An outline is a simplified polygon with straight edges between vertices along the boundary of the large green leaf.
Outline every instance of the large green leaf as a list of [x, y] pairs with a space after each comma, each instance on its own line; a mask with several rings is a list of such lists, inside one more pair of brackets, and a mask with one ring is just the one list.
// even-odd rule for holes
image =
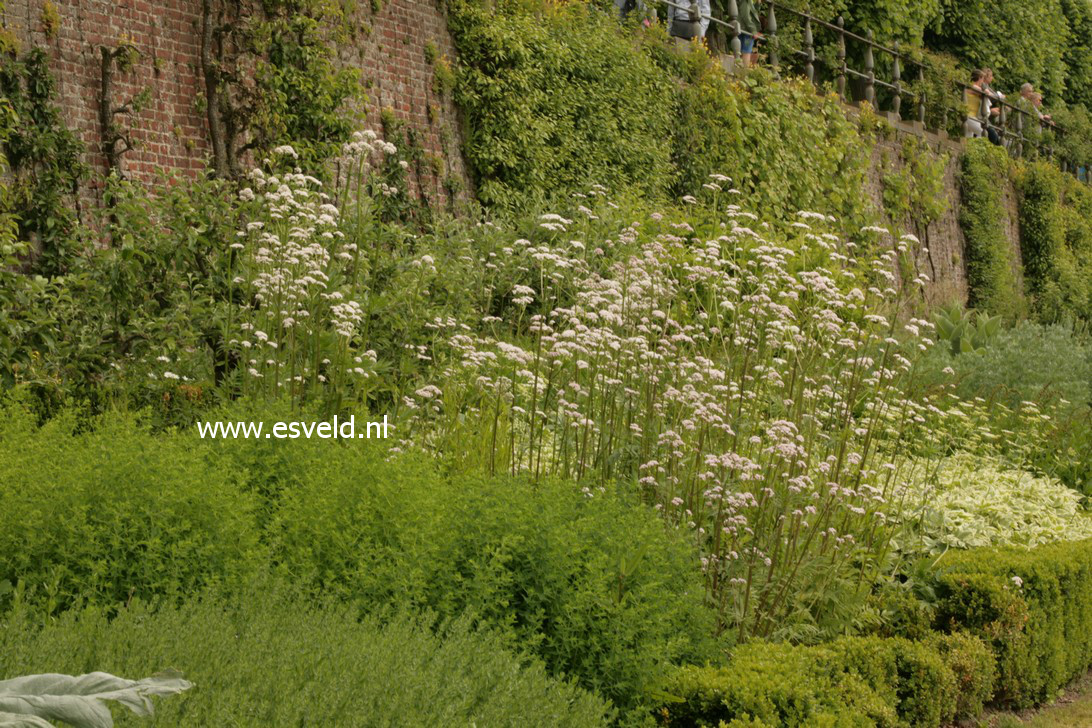
[[169, 671], [138, 681], [129, 680], [101, 672], [94, 672], [76, 677], [60, 674], [40, 674], [0, 681], [0, 728], [31, 728], [50, 725], [45, 720], [59, 720], [80, 728], [113, 728], [113, 718], [105, 701], [112, 700], [124, 705], [137, 715], [148, 716], [153, 713], [153, 707], [149, 696], [177, 694], [193, 686], [178, 673]]

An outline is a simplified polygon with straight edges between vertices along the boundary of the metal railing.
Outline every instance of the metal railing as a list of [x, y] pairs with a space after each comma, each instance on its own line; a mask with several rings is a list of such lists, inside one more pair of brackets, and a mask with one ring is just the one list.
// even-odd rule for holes
[[[766, 2], [765, 29], [759, 41], [765, 45], [768, 65], [775, 74], [781, 70], [783, 42], [778, 33], [778, 12], [788, 14], [800, 23], [800, 46], [787, 50], [810, 82], [820, 85], [818, 67], [826, 66], [826, 78], [832, 82], [839, 97], [845, 102], [866, 101], [878, 111], [890, 111], [898, 120], [903, 120], [903, 110], [908, 106], [913, 108], [912, 119], [925, 128], [928, 114], [928, 101], [926, 97], [927, 65], [901, 49], [897, 42], [889, 46], [876, 41], [871, 30], [862, 35], [846, 29], [842, 16], [830, 22], [778, 2]], [[996, 95], [981, 95], [979, 118], [997, 132], [1006, 147], [1014, 156], [1025, 157], [1033, 150], [1040, 155], [1057, 161], [1062, 170], [1080, 176], [1078, 165], [1058, 153], [1053, 141], [1065, 133], [1063, 128]], [[741, 57], [740, 22], [737, 0], [728, 0], [726, 4], [727, 19], [698, 14], [724, 31], [730, 52], [738, 64]], [[965, 83], [951, 89], [951, 100], [962, 98], [961, 110], [969, 109], [968, 93], [982, 93]], [[833, 60], [824, 59], [818, 52], [817, 33], [825, 33], [834, 48]], [[941, 124], [945, 131], [962, 125], [964, 118], [957, 118], [952, 126], [951, 109], [942, 104]], [[849, 62], [849, 44], [856, 44], [854, 56], [862, 60], [859, 68]], [[660, 0], [678, 10], [689, 11], [696, 8], [669, 0]], [[988, 109], [991, 104], [1000, 110], [994, 120]], [[1083, 177], [1092, 185], [1092, 176], [1085, 168]], [[878, 95], [884, 96], [885, 104], [878, 103]], [[877, 65], [877, 55], [885, 61]]]

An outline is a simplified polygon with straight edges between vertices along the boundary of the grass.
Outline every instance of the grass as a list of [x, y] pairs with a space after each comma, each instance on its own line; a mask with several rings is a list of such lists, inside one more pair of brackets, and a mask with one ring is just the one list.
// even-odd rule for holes
[[994, 716], [983, 723], [990, 728], [1084, 728], [1092, 725], [1092, 673], [1088, 673], [1083, 677], [1074, 683], [1053, 703], [1036, 710], [1027, 711], [1017, 714], [1006, 714]]

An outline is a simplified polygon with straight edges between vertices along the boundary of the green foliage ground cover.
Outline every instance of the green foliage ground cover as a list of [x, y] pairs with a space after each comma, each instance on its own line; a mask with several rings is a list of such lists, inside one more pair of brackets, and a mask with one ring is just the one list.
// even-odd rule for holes
[[184, 602], [156, 607], [135, 599], [112, 615], [96, 606], [77, 609], [45, 623], [21, 607], [0, 619], [0, 674], [13, 675], [52, 671], [81, 672], [99, 669], [122, 675], [148, 675], [170, 665], [184, 672], [196, 686], [183, 696], [156, 701], [155, 718], [142, 720], [117, 712], [118, 725], [198, 726], [203, 725], [282, 726], [307, 724], [358, 726], [452, 725], [605, 727], [613, 714], [605, 701], [566, 682], [548, 677], [540, 663], [524, 660], [508, 651], [504, 639], [474, 627], [468, 619], [447, 620], [434, 631], [434, 617], [399, 614], [382, 621], [372, 618], [360, 620], [352, 608], [298, 595], [270, 580], [262, 580], [229, 598], [212, 591], [193, 593]]
[[[4, 540], [0, 584], [26, 586], [26, 602], [47, 615], [88, 604], [111, 612], [133, 599], [176, 601], [212, 585], [236, 594], [254, 575], [270, 569], [310, 593], [324, 595], [367, 615], [414, 608], [447, 620], [464, 615], [493, 631], [512, 650], [534, 653], [552, 673], [568, 675], [627, 709], [639, 704], [668, 664], [712, 657], [712, 611], [707, 609], [690, 547], [677, 535], [665, 532], [657, 515], [621, 492], [586, 495], [572, 484], [524, 482], [467, 475], [444, 477], [430, 463], [411, 458], [387, 462], [384, 451], [355, 442], [332, 450], [328, 441], [203, 441], [192, 430], [155, 435], [131, 418], [108, 416], [74, 433], [72, 416], [55, 417], [40, 430], [24, 407], [8, 406], [0, 442]], [[228, 420], [276, 415], [276, 409], [237, 409], [217, 414]], [[10, 606], [14, 591], [1, 598]]]

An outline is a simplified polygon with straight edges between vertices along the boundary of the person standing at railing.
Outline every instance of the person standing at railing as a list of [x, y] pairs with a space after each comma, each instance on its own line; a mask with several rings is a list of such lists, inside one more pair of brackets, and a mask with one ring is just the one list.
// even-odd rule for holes
[[1000, 120], [1001, 105], [1004, 100], [1004, 95], [992, 87], [994, 76], [992, 69], [984, 67], [981, 89], [985, 96], [986, 112], [985, 126], [988, 138], [994, 145], [1000, 145], [1002, 140], [1002, 130], [994, 124]]
[[739, 0], [738, 7], [740, 51], [744, 67], [749, 67], [755, 64], [755, 56], [754, 47], [756, 38], [761, 37], [760, 30], [761, 26], [760, 14], [758, 8], [758, 0]]
[[[668, 4], [667, 9], [667, 24], [669, 32], [672, 36], [684, 39], [704, 38], [710, 22], [711, 10], [710, 0], [677, 0], [675, 4]], [[688, 10], [681, 9], [675, 5], [690, 7]]]
[[1000, 138], [996, 130], [989, 125], [989, 120], [992, 115], [999, 113], [999, 109], [993, 107], [984, 89], [985, 72], [980, 69], [975, 69], [971, 75], [971, 85], [965, 92], [967, 116], [964, 126], [964, 134], [968, 137], [975, 137], [988, 136], [991, 142], [999, 144]]

